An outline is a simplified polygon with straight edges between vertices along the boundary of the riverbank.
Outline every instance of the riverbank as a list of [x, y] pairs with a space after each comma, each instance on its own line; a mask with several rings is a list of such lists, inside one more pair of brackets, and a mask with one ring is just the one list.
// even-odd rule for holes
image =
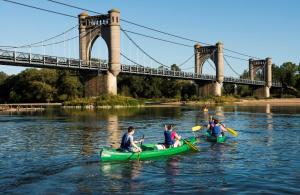
[[285, 98], [263, 99], [254, 99], [249, 98], [247, 99], [243, 99], [231, 97], [218, 97], [214, 98], [204, 99], [200, 101], [182, 101], [171, 99], [164, 99], [146, 100], [136, 100], [132, 98], [126, 99], [125, 104], [119, 104], [125, 99], [120, 100], [118, 97], [119, 102], [115, 100], [111, 101], [105, 99], [106, 103], [100, 102], [103, 104], [95, 104], [91, 102], [88, 103], [76, 102], [76, 104], [71, 104], [75, 102], [68, 102], [68, 104], [54, 103], [34, 103], [26, 104], [28, 103], [12, 104], [0, 104], [0, 113], [11, 112], [23, 112], [42, 111], [50, 107], [61, 107], [69, 109], [81, 109], [86, 110], [107, 109], [111, 109], [137, 107], [168, 107], [191, 106], [205, 106], [203, 105], [212, 106], [218, 104], [230, 104], [245, 105], [249, 106], [270, 104], [271, 105], [284, 105], [289, 106], [296, 105], [300, 105], [300, 98]]
[[61, 106], [61, 103], [14, 103], [12, 104], [0, 104], [0, 113], [15, 112], [27, 112], [38, 111], [42, 111], [46, 109], [44, 108], [56, 106]]
[[277, 98], [275, 99], [258, 99], [260, 100], [252, 99], [242, 99], [241, 101], [237, 102], [234, 103], [236, 104], [246, 105], [253, 104], [266, 104], [283, 105], [300, 105], [300, 98]]
[[206, 105], [225, 104], [230, 104], [249, 105], [262, 105], [266, 104], [279, 105], [300, 105], [300, 98], [284, 98], [264, 99], [246, 99], [234, 98], [230, 97], [232, 98], [223, 98], [221, 102], [217, 102], [212, 99], [205, 101], [181, 101], [165, 102], [148, 105], [147, 104], [144, 106], [149, 107], [156, 107], [163, 106], [161, 107], [174, 106], [181, 106], [188, 105], [193, 106], [200, 105], [198, 106]]

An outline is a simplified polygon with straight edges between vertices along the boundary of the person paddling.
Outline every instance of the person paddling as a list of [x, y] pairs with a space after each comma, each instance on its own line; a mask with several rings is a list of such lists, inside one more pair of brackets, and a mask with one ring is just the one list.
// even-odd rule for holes
[[214, 120], [212, 116], [211, 115], [207, 126], [208, 130], [206, 131], [211, 134], [212, 134], [213, 128], [214, 130], [214, 124], [215, 126]]
[[226, 128], [222, 125], [220, 124], [218, 119], [214, 119], [214, 126], [212, 130], [212, 135], [216, 137], [222, 137], [224, 132], [227, 132]]
[[165, 136], [165, 143], [164, 143], [166, 147], [166, 148], [173, 147], [181, 146], [181, 141], [180, 143], [181, 136], [180, 136], [176, 133], [177, 132], [173, 130], [172, 125], [168, 124], [170, 125], [165, 125], [164, 138]]
[[140, 143], [144, 141], [145, 140], [141, 139], [138, 141], [134, 141], [133, 135], [135, 132], [135, 128], [133, 126], [129, 126], [128, 129], [127, 133], [125, 133], [122, 137], [120, 148], [122, 151], [127, 152], [142, 152], [142, 149], [138, 146], [136, 144]]
[[205, 104], [202, 108], [203, 111], [206, 112], [208, 111], [208, 106]]

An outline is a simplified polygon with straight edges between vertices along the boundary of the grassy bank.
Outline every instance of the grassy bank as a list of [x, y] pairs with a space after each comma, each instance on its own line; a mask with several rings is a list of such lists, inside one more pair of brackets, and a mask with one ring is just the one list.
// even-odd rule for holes
[[134, 98], [116, 95], [117, 96], [111, 95], [103, 95], [98, 97], [92, 98], [78, 98], [71, 101], [67, 101], [63, 103], [63, 106], [68, 107], [75, 107], [88, 108], [90, 109], [95, 108], [102, 108], [109, 107], [107, 108], [124, 107], [136, 107], [143, 106], [144, 102], [140, 100], [134, 99]]
[[[129, 107], [133, 107], [150, 106], [184, 105], [193, 105], [216, 104], [228, 104], [232, 103], [255, 102], [262, 102], [274, 100], [276, 99], [270, 98], [262, 98], [254, 97], [242, 98], [235, 96], [231, 96], [209, 97], [199, 98], [199, 97], [183, 101], [179, 99], [162, 98], [142, 99], [135, 99], [131, 97], [127, 97], [118, 95], [114, 96], [115, 95], [102, 95], [102, 96], [90, 98], [78, 98], [71, 101], [67, 101], [62, 104], [66, 108], [94, 109], [103, 108], [110, 108]], [[275, 100], [280, 101], [280, 98]]]

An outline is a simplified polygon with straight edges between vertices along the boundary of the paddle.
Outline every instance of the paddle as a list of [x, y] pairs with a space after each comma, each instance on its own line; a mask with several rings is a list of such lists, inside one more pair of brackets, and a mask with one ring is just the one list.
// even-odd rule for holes
[[201, 126], [195, 126], [193, 127], [192, 128], [193, 133], [194, 132], [199, 130], [203, 127]]
[[[140, 159], [140, 155], [141, 151], [138, 153], [138, 162]], [[140, 143], [140, 147], [142, 150], [142, 147], [143, 141], [141, 141]], [[145, 140], [144, 139], [144, 135], [143, 133], [142, 140]]]
[[221, 123], [220, 123], [226, 130], [234, 136], [238, 136], [238, 132], [231, 128], [227, 127], [226, 127]]
[[231, 128], [228, 127], [226, 128], [228, 132], [232, 134], [234, 136], [238, 136], [238, 132]]
[[183, 138], [184, 143], [188, 145], [191, 149], [192, 151], [199, 152], [199, 149], [194, 145], [188, 141], [184, 139]]
[[[199, 152], [199, 149], [194, 145], [185, 139], [183, 139], [184, 143], [188, 145], [192, 150], [192, 151]], [[203, 127], [199, 125], [197, 126], [192, 127], [192, 131], [195, 137], [196, 137], [194, 132], [199, 130]]]

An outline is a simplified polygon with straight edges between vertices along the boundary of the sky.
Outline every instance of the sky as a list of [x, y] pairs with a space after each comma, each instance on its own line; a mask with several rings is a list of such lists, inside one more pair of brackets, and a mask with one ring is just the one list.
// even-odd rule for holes
[[[110, 9], [117, 8], [121, 13], [121, 18], [138, 24], [197, 41], [212, 44], [219, 42], [224, 43], [224, 48], [259, 58], [271, 57], [276, 66], [289, 61], [300, 64], [300, 11], [300, 1], [296, 0], [216, 0], [115, 0], [57, 0], [61, 2], [106, 14]], [[20, 46], [44, 40], [61, 33], [77, 25], [77, 19], [46, 12], [13, 4], [0, 0], [0, 18], [1, 23], [0, 46]], [[163, 42], [135, 35], [128, 34], [134, 41], [150, 55], [158, 61], [168, 66], [172, 64], [180, 65], [186, 60], [193, 55], [193, 47], [186, 47]], [[78, 58], [78, 37], [69, 41], [64, 41], [60, 44], [44, 47], [15, 49], [17, 51], [28, 52], [65, 57]], [[144, 54], [121, 33], [121, 52], [131, 59], [145, 66], [158, 67], [159, 65]], [[248, 68], [248, 56], [239, 55], [225, 50], [224, 55], [242, 58], [242, 60], [225, 57], [235, 72], [225, 63], [225, 76], [237, 77], [236, 72], [240, 74]], [[12, 0], [19, 2], [75, 16], [83, 11], [53, 3], [46, 0]], [[196, 43], [168, 36], [129, 24], [125, 22], [120, 22], [123, 29], [192, 46]], [[92, 57], [107, 59], [107, 49], [103, 40], [99, 37], [92, 48]], [[78, 35], [78, 28], [74, 29], [58, 38], [45, 43], [51, 43], [69, 39]], [[16, 74], [25, 69], [21, 67], [5, 66], [1, 65], [0, 70], [10, 75]], [[194, 57], [179, 68], [189, 72], [194, 72]], [[207, 61], [203, 68], [203, 73], [214, 75], [215, 71]], [[122, 64], [133, 64], [122, 58]]]

